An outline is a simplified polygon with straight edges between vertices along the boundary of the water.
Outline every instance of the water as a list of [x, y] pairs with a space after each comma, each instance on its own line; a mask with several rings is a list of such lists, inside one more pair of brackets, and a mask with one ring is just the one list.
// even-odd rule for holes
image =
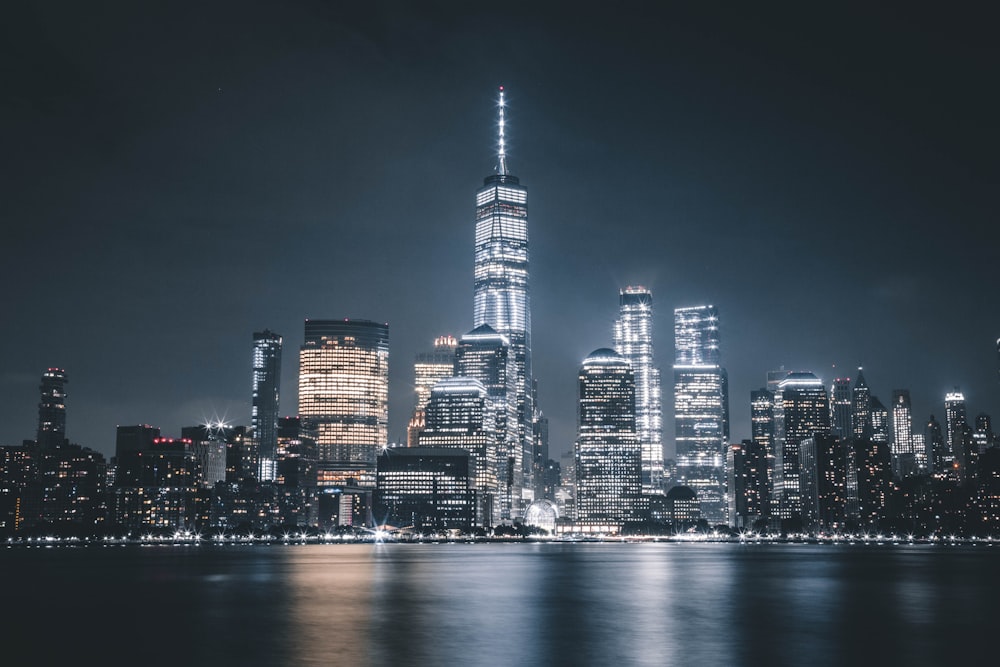
[[995, 664], [994, 636], [1000, 631], [1000, 547], [913, 545], [802, 545], [552, 543], [532, 544], [345, 545], [27, 548], [0, 549], [4, 617], [0, 634], [0, 664], [186, 665], [291, 665], [483, 665], [930, 665]]

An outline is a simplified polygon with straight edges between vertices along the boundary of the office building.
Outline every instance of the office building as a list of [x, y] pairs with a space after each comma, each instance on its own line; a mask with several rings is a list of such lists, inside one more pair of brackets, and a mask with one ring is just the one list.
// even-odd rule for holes
[[[532, 402], [531, 327], [529, 285], [528, 224], [527, 191], [508, 170], [506, 150], [506, 105], [504, 92], [501, 86], [498, 103], [498, 136], [496, 173], [485, 178], [483, 186], [476, 192], [476, 207], [474, 269], [474, 327], [489, 326], [508, 341], [510, 349], [510, 364], [514, 379], [515, 420], [507, 428], [514, 436], [520, 452], [514, 456], [520, 469], [513, 473], [523, 489], [526, 480], [530, 487], [533, 407]], [[514, 491], [516, 505], [513, 512], [520, 512], [523, 490]]]
[[417, 354], [414, 363], [414, 387], [416, 395], [414, 408], [407, 431], [407, 446], [416, 446], [419, 435], [424, 426], [425, 418], [424, 411], [430, 398], [431, 390], [436, 383], [440, 380], [454, 375], [455, 356], [457, 341], [451, 334], [435, 338], [432, 349]]
[[891, 448], [893, 468], [895, 475], [900, 478], [916, 474], [917, 468], [917, 457], [913, 438], [912, 419], [912, 409], [909, 390], [894, 390], [892, 402], [892, 444]]
[[516, 424], [518, 418], [516, 389], [517, 373], [508, 339], [494, 330], [488, 325], [481, 325], [461, 337], [455, 353], [455, 376], [478, 380], [485, 389], [494, 411], [493, 425], [496, 440], [499, 496], [497, 505], [494, 509], [500, 520], [518, 518], [524, 493], [523, 457], [524, 449], [521, 445]]
[[779, 518], [786, 519], [801, 515], [803, 510], [800, 480], [800, 460], [799, 449], [802, 441], [818, 434], [830, 434], [830, 415], [828, 394], [821, 380], [813, 372], [791, 372], [781, 382], [775, 397], [775, 450], [774, 486]]
[[636, 397], [636, 423], [637, 433], [642, 450], [642, 485], [644, 494], [658, 494], [663, 492], [662, 402], [659, 368], [655, 364], [653, 349], [652, 294], [648, 289], [638, 286], [630, 286], [620, 291], [619, 316], [614, 327], [614, 344], [616, 351], [629, 362], [635, 375]]
[[961, 480], [965, 478], [967, 462], [965, 456], [964, 433], [967, 422], [967, 416], [964, 395], [956, 389], [956, 391], [947, 393], [945, 397], [946, 437], [946, 449], [954, 464], [957, 464], [957, 472]]
[[66, 441], [66, 393], [65, 386], [68, 381], [64, 370], [57, 368], [49, 368], [41, 375], [40, 394], [40, 402], [38, 408], [38, 425], [36, 437], [37, 446], [42, 449], [49, 449], [62, 444]]
[[463, 449], [451, 447], [436, 448], [419, 446], [410, 448], [387, 448], [377, 458], [374, 519], [377, 525], [389, 530], [404, 529], [414, 532], [453, 530], [470, 531], [475, 525], [476, 492], [471, 482], [469, 453]]
[[306, 320], [304, 345], [300, 348], [298, 416], [309, 420], [317, 429], [317, 451], [320, 464], [345, 465], [374, 471], [376, 450], [388, 444], [388, 360], [389, 352], [388, 325], [365, 320]]
[[835, 378], [830, 390], [831, 416], [831, 433], [845, 440], [852, 437], [852, 395], [850, 378]]
[[277, 454], [277, 425], [279, 417], [279, 401], [281, 373], [282, 337], [271, 331], [253, 332], [251, 429], [256, 446], [259, 464], [258, 479], [271, 482], [275, 477], [275, 469]]
[[624, 523], [636, 517], [641, 491], [641, 449], [636, 435], [635, 418], [635, 388], [633, 371], [627, 360], [612, 350], [604, 348], [595, 351], [585, 359], [579, 372], [578, 435], [576, 446], [577, 471], [576, 480], [576, 523], [583, 531], [604, 532], [618, 532]]
[[674, 328], [675, 340], [674, 389], [677, 482], [693, 489], [698, 497], [702, 515], [711, 524], [727, 523], [728, 506], [725, 465], [729, 436], [728, 376], [721, 364], [718, 310], [710, 305], [674, 309]]
[[833, 532], [845, 529], [847, 518], [847, 458], [844, 440], [828, 433], [818, 432], [799, 443], [799, 477], [802, 502], [801, 518], [804, 528]]
[[497, 432], [495, 426], [496, 413], [486, 387], [477, 379], [466, 377], [451, 377], [440, 380], [433, 388], [426, 409], [426, 425], [419, 437], [419, 446], [424, 447], [461, 449], [469, 454], [469, 476], [478, 498], [476, 516], [478, 526], [493, 526], [498, 518], [496, 511], [501, 476]]

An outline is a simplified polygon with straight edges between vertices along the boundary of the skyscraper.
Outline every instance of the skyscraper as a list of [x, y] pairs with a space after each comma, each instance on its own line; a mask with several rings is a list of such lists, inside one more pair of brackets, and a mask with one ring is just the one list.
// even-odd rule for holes
[[917, 460], [913, 437], [912, 420], [912, 410], [909, 390], [893, 390], [892, 417], [893, 432], [891, 452], [893, 457], [893, 468], [897, 475], [901, 477], [916, 473]]
[[801, 515], [803, 508], [800, 483], [800, 443], [818, 434], [830, 434], [830, 416], [828, 395], [822, 381], [811, 372], [791, 372], [780, 384], [775, 399], [775, 430], [776, 452], [774, 477], [775, 495], [779, 509], [778, 516], [783, 519]]
[[495, 426], [496, 413], [486, 387], [478, 380], [468, 377], [451, 377], [440, 380], [433, 388], [426, 408], [426, 424], [418, 439], [418, 447], [460, 448], [470, 455], [469, 476], [477, 495], [476, 521], [479, 526], [492, 526], [495, 522], [494, 509], [499, 489], [499, 469], [497, 432]]
[[499, 91], [498, 149], [496, 173], [484, 178], [484, 185], [476, 192], [476, 210], [474, 268], [474, 328], [487, 325], [509, 340], [514, 381], [515, 429], [517, 445], [522, 451], [518, 456], [519, 466], [528, 466], [517, 473], [518, 477], [530, 476], [533, 414], [532, 395], [530, 304], [528, 284], [528, 234], [527, 191], [508, 170], [505, 139], [505, 98], [502, 86]]
[[576, 445], [577, 461], [577, 491], [576, 502], [577, 520], [583, 529], [617, 531], [622, 524], [635, 516], [641, 492], [641, 449], [636, 436], [635, 419], [635, 388], [633, 371], [627, 360], [612, 350], [603, 348], [594, 351], [583, 362], [579, 375], [578, 436]]
[[964, 479], [966, 472], [967, 463], [965, 459], [964, 442], [964, 433], [967, 422], [967, 416], [964, 395], [957, 390], [953, 392], [948, 392], [945, 397], [946, 437], [946, 451], [952, 463], [958, 463], [957, 472], [959, 477]]
[[253, 332], [251, 429], [257, 446], [259, 461], [258, 478], [263, 481], [271, 481], [275, 479], [275, 465], [277, 454], [277, 427], [279, 416], [279, 401], [281, 366], [282, 337], [271, 331]]
[[38, 408], [38, 424], [36, 441], [39, 448], [48, 449], [64, 443], [66, 427], [66, 396], [65, 385], [68, 381], [64, 370], [57, 368], [49, 368], [41, 375], [40, 392], [40, 402]]
[[524, 485], [523, 466], [524, 449], [520, 445], [516, 424], [516, 375], [509, 340], [487, 325], [481, 325], [461, 337], [455, 352], [455, 376], [478, 380], [485, 388], [495, 413], [493, 420], [497, 454], [499, 497], [497, 510], [500, 519], [511, 519], [517, 517]]
[[663, 492], [662, 404], [661, 399], [660, 371], [654, 364], [652, 337], [652, 294], [647, 288], [636, 286], [630, 286], [620, 291], [620, 313], [614, 328], [614, 343], [616, 351], [631, 364], [635, 377], [636, 405], [635, 409], [637, 434], [642, 450], [642, 478], [643, 494], [658, 494]]
[[407, 432], [407, 446], [416, 446], [419, 435], [425, 424], [425, 410], [430, 397], [433, 386], [440, 380], [454, 375], [455, 351], [458, 341], [450, 335], [436, 337], [432, 350], [417, 353], [414, 363], [414, 385], [416, 396], [416, 401]]
[[852, 415], [852, 395], [850, 383], [850, 378], [836, 378], [833, 382], [830, 392], [831, 416], [831, 432], [844, 440], [852, 437], [851, 419]]
[[317, 450], [320, 463], [356, 463], [374, 467], [377, 448], [388, 444], [388, 325], [365, 320], [345, 320], [306, 320], [304, 344], [300, 349], [299, 380], [299, 416], [310, 420], [317, 430]]
[[713, 305], [674, 309], [675, 352], [674, 375], [675, 425], [677, 456], [677, 474], [679, 483], [693, 489], [699, 498], [702, 514], [712, 524], [727, 522], [728, 508], [725, 465], [729, 433], [728, 376], [720, 364], [719, 312]]
[[858, 375], [852, 393], [852, 425], [853, 437], [857, 439], [870, 438], [872, 434], [871, 407], [871, 392], [866, 382], [861, 368], [859, 366]]

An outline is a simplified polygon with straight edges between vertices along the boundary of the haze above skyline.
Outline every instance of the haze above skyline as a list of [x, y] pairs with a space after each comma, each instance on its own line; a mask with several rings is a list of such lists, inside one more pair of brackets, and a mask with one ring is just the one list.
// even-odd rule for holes
[[388, 321], [390, 332], [390, 440], [402, 443], [413, 402], [412, 358], [444, 333], [459, 336], [472, 328], [474, 193], [495, 167], [495, 94], [501, 84], [508, 94], [508, 165], [528, 191], [534, 370], [555, 456], [569, 448], [575, 435], [576, 373], [590, 351], [611, 345], [620, 288], [638, 283], [653, 290], [656, 360], [662, 371], [666, 454], [673, 455], [673, 308], [711, 302], [720, 309], [722, 360], [730, 376], [731, 440], [749, 437], [749, 393], [778, 368], [813, 370], [826, 384], [863, 366], [872, 392], [888, 404], [893, 388], [911, 390], [915, 429], [932, 413], [942, 420], [944, 392], [960, 387], [971, 414], [1000, 412], [996, 341], [1000, 333], [996, 238], [1000, 104], [994, 82], [999, 52], [988, 20], [975, 9], [770, 6], [571, 5], [478, 7], [449, 3], [387, 3], [345, 8], [319, 2], [138, 5], [55, 3], [13, 8], [0, 47], [8, 84], [1, 96], [2, 173], [0, 444], [15, 444], [36, 434], [39, 377], [47, 366], [68, 372], [67, 436], [111, 456], [117, 424], [153, 423], [169, 435], [214, 416], [249, 424], [251, 332], [268, 328], [284, 336], [281, 414], [295, 414], [297, 365], [305, 318]]

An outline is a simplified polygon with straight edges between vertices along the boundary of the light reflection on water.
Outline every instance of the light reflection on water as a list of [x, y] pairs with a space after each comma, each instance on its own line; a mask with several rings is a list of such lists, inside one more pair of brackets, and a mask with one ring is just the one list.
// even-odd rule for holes
[[[551, 544], [340, 545], [86, 549], [7, 549], [0, 551], [5, 617], [0, 641], [14, 664], [50, 664], [100, 656], [104, 665], [464, 665], [956, 665], [987, 654], [1000, 619], [996, 598], [1000, 590], [1000, 549], [985, 547], [684, 544]], [[40, 625], [60, 641], [32, 642]]]

